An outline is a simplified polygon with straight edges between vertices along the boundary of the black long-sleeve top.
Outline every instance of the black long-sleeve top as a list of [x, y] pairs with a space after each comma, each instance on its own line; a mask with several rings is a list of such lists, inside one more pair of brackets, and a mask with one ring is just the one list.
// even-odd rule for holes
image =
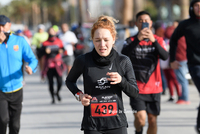
[[126, 39], [124, 46], [122, 50], [122, 54], [124, 54], [128, 56], [131, 60], [135, 73], [138, 84], [139, 89], [141, 94], [147, 94], [160, 93], [162, 90], [162, 86], [156, 86], [155, 82], [159, 82], [161, 78], [160, 75], [159, 58], [166, 60], [168, 57], [168, 52], [163, 48], [165, 47], [163, 42], [164, 42], [162, 38], [155, 35], [154, 36], [156, 40], [154, 41], [156, 42], [151, 42], [150, 40], [146, 41], [143, 40], [141, 41], [138, 40], [137, 35], [135, 36], [133, 36]]
[[[109, 96], [117, 95], [118, 101], [118, 107], [120, 111], [124, 111], [123, 107], [122, 92], [122, 91], [127, 95], [134, 98], [138, 96], [139, 91], [137, 85], [130, 59], [126, 56], [122, 55], [119, 55], [119, 57], [117, 61], [117, 57], [112, 63], [107, 66], [99, 66], [95, 64], [92, 57], [92, 53], [91, 52], [84, 55], [77, 57], [71, 70], [66, 79], [66, 84], [70, 91], [74, 94], [81, 90], [77, 87], [76, 82], [78, 78], [81, 74], [83, 74], [84, 86], [84, 93], [91, 95], [92, 97], [100, 95], [102, 96], [111, 95]], [[117, 128], [121, 127], [126, 126], [128, 125], [126, 119], [125, 112], [117, 113], [117, 116], [94, 118], [91, 117], [91, 115], [90, 106], [85, 106], [84, 109], [84, 115], [82, 123], [82, 128], [80, 129], [99, 130], [104, 130]], [[108, 72], [117, 72], [122, 76], [122, 80], [121, 83], [115, 85], [111, 85], [105, 78], [109, 77], [105, 74]]]

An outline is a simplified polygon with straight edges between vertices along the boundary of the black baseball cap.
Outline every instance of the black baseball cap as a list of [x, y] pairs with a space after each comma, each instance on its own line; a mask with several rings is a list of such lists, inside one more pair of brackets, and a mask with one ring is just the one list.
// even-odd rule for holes
[[4, 15], [0, 15], [0, 25], [4, 25], [8, 22], [10, 22], [10, 19]]

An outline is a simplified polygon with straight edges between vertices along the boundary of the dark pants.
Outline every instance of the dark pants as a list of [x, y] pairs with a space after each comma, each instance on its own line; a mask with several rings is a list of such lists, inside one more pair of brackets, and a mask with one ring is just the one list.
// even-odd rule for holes
[[58, 95], [62, 85], [62, 76], [59, 76], [55, 68], [50, 68], [47, 73], [48, 80], [49, 86], [49, 90], [53, 101], [54, 99], [54, 89], [53, 82], [54, 84], [53, 79], [55, 77], [56, 77], [57, 83], [57, 93]]
[[9, 123], [9, 134], [17, 134], [19, 133], [20, 125], [20, 118], [22, 107], [23, 94], [23, 90], [22, 89], [18, 91], [13, 93], [4, 93], [0, 91], [0, 134], [6, 134], [6, 131], [8, 123]]
[[121, 127], [123, 128], [118, 128], [110, 130], [100, 131], [86, 130], [84, 130], [84, 134], [127, 134], [127, 128], [125, 127]]
[[164, 69], [163, 72], [164, 70], [165, 79], [166, 77], [168, 87], [170, 92], [170, 97], [173, 97], [174, 95], [174, 86], [177, 92], [178, 97], [182, 96], [181, 95], [181, 88], [179, 83], [177, 79], [173, 69]]
[[[200, 92], [200, 65], [197, 65], [193, 66], [188, 66], [189, 72], [196, 87], [197, 87], [199, 94]], [[200, 107], [198, 111], [197, 122], [197, 127], [200, 128]]]

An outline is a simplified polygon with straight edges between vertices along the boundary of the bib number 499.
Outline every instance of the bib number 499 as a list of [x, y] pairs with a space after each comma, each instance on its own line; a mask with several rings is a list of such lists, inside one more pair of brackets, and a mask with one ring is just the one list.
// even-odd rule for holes
[[117, 115], [117, 106], [116, 102], [111, 102], [113, 103], [92, 103], [91, 106], [91, 113], [92, 117], [100, 117], [113, 116]]

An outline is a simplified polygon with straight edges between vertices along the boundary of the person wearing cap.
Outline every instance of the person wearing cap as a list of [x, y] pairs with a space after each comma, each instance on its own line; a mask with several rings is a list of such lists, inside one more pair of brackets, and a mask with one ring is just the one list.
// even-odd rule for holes
[[[43, 61], [41, 53], [41, 49], [42, 43], [48, 39], [48, 34], [49, 33], [45, 32], [45, 26], [43, 24], [39, 24], [38, 27], [38, 32], [33, 35], [35, 36], [33, 36], [31, 44], [35, 46], [36, 48], [36, 54], [39, 61], [39, 68], [41, 72], [43, 68]], [[42, 77], [41, 79], [43, 79]]]
[[23, 31], [19, 29], [19, 31], [18, 29], [15, 33], [16, 35], [24, 37], [29, 45], [31, 45], [31, 43], [27, 36], [24, 35]]
[[[190, 3], [189, 13], [191, 17], [182, 21], [181, 21], [173, 33], [170, 39], [170, 62], [171, 68], [175, 69], [179, 69], [180, 66], [181, 68], [181, 63], [176, 60], [176, 51], [178, 44], [178, 40], [183, 36], [185, 36], [187, 48], [186, 50], [187, 58], [187, 63], [189, 71], [190, 74], [194, 83], [197, 88], [199, 93], [200, 93], [200, 51], [199, 47], [200, 41], [200, 29], [199, 31], [200, 25], [200, 0], [192, 0]], [[196, 122], [196, 131], [200, 134], [200, 107], [198, 110], [198, 114]]]
[[0, 134], [6, 134], [6, 132], [8, 124], [9, 124], [9, 134], [17, 134], [19, 133], [20, 125], [20, 117], [22, 108], [23, 92], [23, 85], [22, 83], [23, 79], [21, 67], [22, 67], [22, 59], [23, 59], [29, 64], [25, 66], [25, 71], [29, 74], [35, 73], [36, 71], [38, 61], [37, 60], [29, 45], [25, 39], [10, 32], [11, 24], [10, 19], [4, 15], [0, 15], [0, 55], [1, 59], [0, 66], [0, 81], [1, 79], [0, 86]]
[[57, 25], [53, 25], [52, 27], [56, 33], [57, 38], [59, 35], [59, 27]]

